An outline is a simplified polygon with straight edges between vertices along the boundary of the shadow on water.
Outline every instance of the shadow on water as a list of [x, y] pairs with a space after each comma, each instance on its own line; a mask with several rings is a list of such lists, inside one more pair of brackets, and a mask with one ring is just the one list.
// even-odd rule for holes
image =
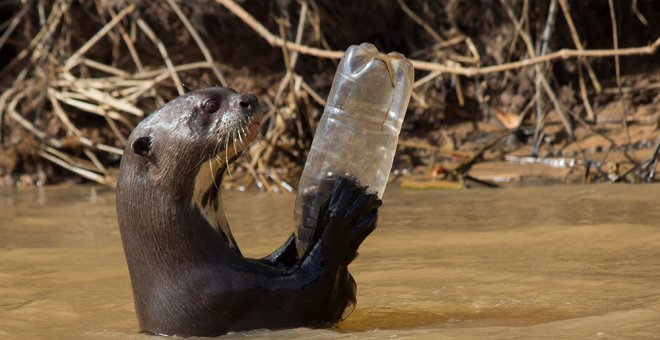
[[499, 326], [503, 325], [512, 326], [527, 326], [577, 317], [579, 313], [567, 311], [535, 310], [490, 307], [476, 311], [469, 308], [461, 308], [453, 310], [431, 311], [408, 309], [380, 308], [366, 308], [358, 309], [335, 328], [339, 331], [345, 333], [366, 332], [372, 330], [403, 330], [445, 328], [460, 327], [470, 327]]

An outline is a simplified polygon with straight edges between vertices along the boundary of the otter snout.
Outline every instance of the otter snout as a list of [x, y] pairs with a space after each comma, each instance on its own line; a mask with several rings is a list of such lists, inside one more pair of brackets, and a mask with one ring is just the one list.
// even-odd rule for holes
[[264, 117], [265, 106], [256, 96], [249, 94], [237, 94], [233, 99], [231, 103], [233, 109], [245, 118], [244, 123], [247, 130], [245, 138], [247, 142], [254, 141], [259, 134], [260, 126]]
[[246, 116], [251, 116], [256, 113], [260, 111], [260, 104], [258, 99], [256, 96], [249, 94], [240, 94], [234, 103], [238, 107], [236, 108]]

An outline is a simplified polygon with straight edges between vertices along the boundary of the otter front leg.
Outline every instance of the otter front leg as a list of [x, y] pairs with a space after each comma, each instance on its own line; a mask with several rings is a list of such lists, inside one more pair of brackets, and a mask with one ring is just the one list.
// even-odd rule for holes
[[341, 177], [335, 181], [330, 198], [326, 202], [319, 210], [318, 225], [322, 233], [321, 240], [326, 261], [340, 265], [347, 266], [356, 257], [359, 246], [376, 227], [378, 209], [382, 203], [375, 194], [367, 193], [366, 187], [361, 186], [353, 180]]
[[[327, 216], [328, 210], [330, 209], [336, 212], [349, 209], [355, 213], [356, 217], [364, 217], [370, 211], [376, 209], [380, 206], [381, 202], [375, 195], [366, 193], [366, 188], [359, 185], [352, 179], [342, 177], [335, 180], [329, 198], [319, 210], [318, 226], [314, 228], [315, 232], [310, 243], [309, 250], [313, 249], [314, 245], [320, 240], [324, 229], [331, 219], [334, 224], [339, 224], [347, 226], [357, 223], [354, 221], [350, 221], [344, 216], [337, 215], [332, 219]], [[295, 234], [291, 234], [287, 240], [274, 252], [258, 261], [264, 264], [282, 269], [289, 269], [293, 266], [302, 258], [298, 256], [295, 243], [296, 239]], [[360, 221], [356, 227], [363, 231], [356, 245], [351, 245], [357, 252], [357, 247], [374, 229], [365, 228], [373, 225], [375, 229], [376, 215], [377, 211], [373, 211], [375, 214], [364, 221]], [[304, 258], [308, 255], [309, 251], [301, 257]], [[339, 234], [348, 232], [343, 229]], [[335, 237], [341, 237], [341, 235], [335, 235]]]
[[[361, 186], [351, 179], [342, 177], [335, 180], [330, 197], [323, 206], [319, 209], [318, 226], [314, 228], [315, 232], [309, 247], [310, 251], [319, 240], [326, 226], [330, 223], [334, 225], [352, 226], [356, 224], [356, 235], [360, 235], [355, 244], [343, 244], [356, 249], [351, 253], [355, 258], [357, 248], [366, 237], [372, 232], [375, 227], [377, 208], [382, 203], [375, 195], [366, 193], [366, 188]], [[257, 261], [282, 269], [289, 269], [301, 259], [297, 253], [295, 245], [295, 234], [292, 234], [279, 248], [269, 255]], [[351, 221], [346, 214], [338, 213], [342, 210], [352, 210], [352, 218], [369, 217], [362, 221]], [[344, 229], [336, 231], [334, 237], [345, 239], [341, 234], [345, 232], [348, 236], [348, 231]], [[326, 216], [330, 210], [337, 212], [334, 217]], [[368, 212], [372, 212], [374, 216], [366, 216]], [[309, 252], [302, 256], [303, 260]]]
[[[231, 324], [226, 326], [231, 330], [245, 330], [257, 328], [276, 328], [300, 326], [327, 326], [338, 322], [355, 303], [355, 283], [347, 269], [348, 264], [354, 259], [361, 243], [376, 228], [377, 212], [381, 202], [375, 195], [366, 193], [365, 189], [349, 179], [338, 179], [334, 184], [331, 196], [321, 208], [318, 220], [321, 234], [309, 253], [289, 270], [282, 270], [272, 266], [265, 266], [259, 262], [243, 263], [238, 272], [229, 276], [240, 277], [241, 287], [225, 288], [216, 297], [218, 303], [226, 303], [244, 306], [245, 310], [239, 312]], [[240, 291], [240, 293], [226, 293], [226, 291]]]
[[334, 280], [332, 288], [327, 294], [334, 303], [331, 318], [333, 323], [346, 318], [354, 309], [356, 305], [356, 294], [357, 286], [347, 267], [355, 258], [358, 254], [358, 249], [362, 242], [375, 230], [376, 226], [378, 209], [382, 203], [375, 194], [366, 193], [366, 187], [362, 187], [352, 179], [346, 178], [339, 178], [333, 184], [330, 198], [319, 209], [318, 223], [316, 232], [311, 244], [317, 244], [318, 234], [323, 233], [319, 241], [323, 252], [323, 262], [333, 267], [339, 268], [332, 276]]

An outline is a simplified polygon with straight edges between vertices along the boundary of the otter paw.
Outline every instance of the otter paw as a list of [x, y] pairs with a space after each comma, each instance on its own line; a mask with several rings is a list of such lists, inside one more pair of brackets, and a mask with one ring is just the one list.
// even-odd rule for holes
[[358, 248], [364, 240], [376, 227], [378, 209], [383, 202], [375, 195], [367, 192], [367, 188], [360, 185], [354, 180], [346, 178], [339, 178], [335, 181], [329, 200], [320, 208], [318, 223], [323, 230], [321, 238], [325, 255], [328, 261], [347, 266], [356, 256]]

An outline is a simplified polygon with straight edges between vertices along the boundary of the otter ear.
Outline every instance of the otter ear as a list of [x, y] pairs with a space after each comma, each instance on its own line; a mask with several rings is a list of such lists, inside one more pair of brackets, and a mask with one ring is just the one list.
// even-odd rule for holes
[[139, 155], [145, 157], [150, 155], [152, 143], [152, 138], [149, 136], [143, 136], [145, 137], [140, 137], [134, 140], [131, 145], [133, 152]]

